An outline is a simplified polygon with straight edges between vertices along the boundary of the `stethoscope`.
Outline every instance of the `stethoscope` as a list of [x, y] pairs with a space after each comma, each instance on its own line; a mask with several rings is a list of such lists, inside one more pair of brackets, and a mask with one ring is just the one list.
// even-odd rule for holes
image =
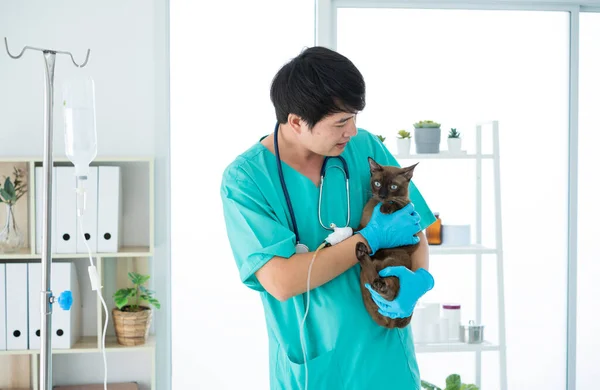
[[[342, 156], [326, 156], [322, 164], [320, 175], [321, 179], [320, 182], [318, 206], [318, 217], [320, 225], [325, 229], [332, 230], [336, 227], [333, 223], [328, 226], [323, 224], [321, 216], [321, 204], [323, 187], [327, 164], [328, 159], [337, 158], [342, 162], [343, 168], [336, 165], [331, 166], [332, 168], [336, 168], [341, 170], [345, 177], [346, 187], [347, 209], [347, 218], [345, 227], [349, 226], [350, 218], [350, 204], [349, 181], [349, 172], [347, 163]], [[275, 126], [274, 135], [274, 146], [279, 176], [289, 212], [291, 216], [294, 232], [296, 239], [296, 253], [306, 253], [310, 251], [306, 245], [301, 243], [296, 221], [291, 201], [284, 178], [278, 145], [278, 132], [279, 126], [278, 122]]]

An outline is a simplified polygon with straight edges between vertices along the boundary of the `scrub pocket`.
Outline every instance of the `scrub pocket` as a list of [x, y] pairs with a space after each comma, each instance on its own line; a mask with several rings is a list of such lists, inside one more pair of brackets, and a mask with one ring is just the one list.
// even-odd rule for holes
[[[331, 350], [320, 355], [312, 359], [307, 362], [308, 372], [308, 390], [335, 390], [342, 389], [342, 385], [340, 379], [340, 375], [337, 363], [335, 359], [335, 351]], [[303, 360], [300, 364], [291, 361], [283, 353], [278, 366], [278, 372], [279, 380], [285, 382], [289, 382], [285, 390], [293, 389], [305, 390], [306, 370]]]

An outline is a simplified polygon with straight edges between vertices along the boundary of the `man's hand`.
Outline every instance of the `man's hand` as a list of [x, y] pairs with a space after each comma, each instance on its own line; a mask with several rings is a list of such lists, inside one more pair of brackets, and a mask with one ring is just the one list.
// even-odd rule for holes
[[382, 297], [367, 284], [365, 286], [371, 293], [372, 299], [379, 307], [379, 313], [384, 316], [394, 319], [399, 318], [405, 318], [411, 315], [417, 302], [425, 293], [433, 288], [434, 284], [433, 276], [425, 269], [421, 268], [414, 272], [403, 266], [394, 266], [385, 268], [378, 273], [382, 277], [387, 277], [394, 276], [399, 278], [400, 289], [398, 294], [393, 301], [388, 301]]

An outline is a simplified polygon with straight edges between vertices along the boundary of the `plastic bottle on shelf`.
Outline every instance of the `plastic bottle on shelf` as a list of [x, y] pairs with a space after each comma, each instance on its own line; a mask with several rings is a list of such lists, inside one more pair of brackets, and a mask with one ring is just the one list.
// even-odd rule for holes
[[426, 237], [429, 245], [441, 245], [442, 241], [442, 222], [439, 216], [439, 213], [435, 212], [434, 215], [436, 217], [436, 221], [432, 224], [426, 229]]

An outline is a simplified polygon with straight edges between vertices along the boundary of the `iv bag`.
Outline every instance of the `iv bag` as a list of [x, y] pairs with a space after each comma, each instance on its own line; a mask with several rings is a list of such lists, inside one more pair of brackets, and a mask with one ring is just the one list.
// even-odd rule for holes
[[64, 115], [65, 137], [65, 147], [66, 155], [75, 167], [75, 175], [78, 177], [87, 176], [89, 172], [89, 164], [95, 159], [97, 152], [97, 142], [95, 108], [95, 96], [94, 81], [90, 78], [74, 78], [65, 82], [63, 86], [63, 98], [62, 102]]

